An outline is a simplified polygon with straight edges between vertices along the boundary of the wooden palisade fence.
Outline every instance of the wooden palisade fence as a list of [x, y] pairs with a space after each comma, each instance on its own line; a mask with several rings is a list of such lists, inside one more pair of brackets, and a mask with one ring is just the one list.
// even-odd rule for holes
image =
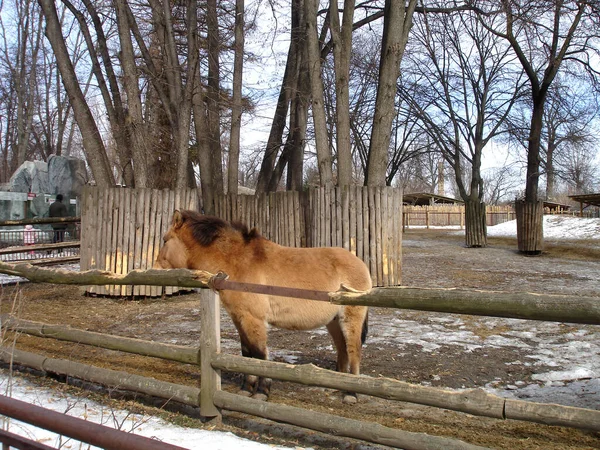
[[[315, 247], [336, 246], [346, 248], [364, 261], [370, 269], [374, 285], [385, 286], [399, 285], [401, 281], [401, 228], [402, 206], [400, 190], [387, 187], [312, 188], [306, 192], [279, 192], [254, 196], [226, 195], [216, 200], [216, 214], [227, 221], [239, 221], [250, 227], [256, 227], [263, 236], [281, 245], [296, 247]], [[196, 190], [186, 189], [174, 191], [164, 190], [112, 188], [104, 190], [87, 187], [82, 196], [82, 227], [81, 270], [99, 269], [126, 275], [131, 269], [151, 269], [174, 209], [199, 209]], [[162, 287], [150, 286], [90, 286], [85, 290], [92, 294], [116, 296], [159, 296], [163, 292]], [[177, 291], [177, 287], [166, 287], [164, 293], [171, 294]]]
[[[296, 366], [220, 353], [219, 303], [217, 294], [207, 288], [201, 291], [201, 325], [200, 348], [154, 343], [73, 329], [56, 325], [47, 325], [2, 317], [2, 323], [20, 332], [187, 363], [199, 364], [201, 371], [201, 388], [183, 386], [134, 375], [41, 356], [11, 348], [2, 348], [0, 354], [2, 359], [44, 371], [73, 376], [84, 380], [144, 393], [199, 407], [203, 416], [218, 416], [221, 409], [233, 410], [334, 434], [407, 449], [474, 449], [479, 447], [452, 439], [415, 433], [288, 406], [257, 401], [225, 392], [220, 389], [220, 370], [240, 372], [322, 387], [354, 392], [389, 399], [420, 404], [501, 419], [514, 419], [600, 431], [600, 411], [500, 398], [478, 389], [458, 392], [411, 384], [395, 380], [337, 373], [309, 365]], [[597, 298], [522, 293], [518, 294], [467, 290], [400, 288], [373, 288], [367, 293], [341, 291], [325, 294], [326, 300], [336, 304], [358, 304], [444, 312], [559, 321], [563, 322], [600, 324], [600, 303]], [[216, 284], [212, 274], [182, 269], [170, 270], [133, 271], [126, 275], [94, 271], [67, 274], [63, 272], [24, 264], [18, 265], [0, 263], [0, 272], [20, 275], [35, 281], [67, 284], [118, 285], [139, 284], [156, 285], [179, 285], [185, 287], [207, 287]], [[287, 295], [283, 288], [277, 295]]]
[[[125, 274], [134, 269], [150, 269], [158, 254], [163, 235], [169, 227], [172, 214], [175, 209], [197, 209], [198, 202], [196, 189], [164, 190], [114, 188], [106, 189], [86, 187], [82, 195], [81, 231], [83, 244], [80, 249], [81, 255], [81, 270], [105, 270], [120, 274]], [[87, 292], [93, 294], [116, 296], [161, 296], [163, 287], [139, 285], [107, 285], [86, 287]], [[171, 294], [177, 291], [177, 287], [164, 287], [164, 293]]]
[[350, 251], [364, 261], [369, 267], [375, 286], [392, 286], [401, 284], [402, 208], [402, 193], [399, 189], [387, 187], [346, 186], [348, 187], [311, 188], [304, 192], [292, 191], [253, 195], [227, 195], [216, 198], [216, 214], [227, 221], [239, 221], [259, 230], [263, 236], [281, 245], [296, 247], [342, 247]]

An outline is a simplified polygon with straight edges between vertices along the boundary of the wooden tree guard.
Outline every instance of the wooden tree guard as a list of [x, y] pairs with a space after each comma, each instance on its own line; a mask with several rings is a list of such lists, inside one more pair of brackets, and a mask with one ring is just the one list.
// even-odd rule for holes
[[486, 204], [478, 201], [469, 201], [465, 203], [465, 242], [467, 247], [471, 248], [486, 247], [487, 245], [486, 209]]
[[533, 256], [540, 255], [543, 250], [543, 201], [529, 202], [518, 199], [515, 203], [515, 207], [517, 226], [517, 230], [518, 250], [524, 254]]

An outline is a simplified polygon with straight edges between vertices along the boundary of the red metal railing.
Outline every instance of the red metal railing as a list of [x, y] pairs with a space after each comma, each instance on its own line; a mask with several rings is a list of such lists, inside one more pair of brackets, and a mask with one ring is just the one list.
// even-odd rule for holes
[[[0, 414], [4, 415], [29, 424], [108, 450], [186, 450], [185, 448], [108, 427], [53, 411], [18, 400], [0, 395]], [[52, 448], [7, 432], [1, 432], [0, 440], [3, 444], [3, 448], [7, 448], [5, 444], [21, 450], [47, 450]]]

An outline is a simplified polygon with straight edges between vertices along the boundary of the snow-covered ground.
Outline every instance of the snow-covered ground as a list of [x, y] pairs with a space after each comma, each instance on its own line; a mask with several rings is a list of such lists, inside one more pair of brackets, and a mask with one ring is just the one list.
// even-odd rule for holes
[[[519, 364], [542, 365], [556, 370], [537, 373], [532, 378], [538, 383], [517, 382], [507, 387], [500, 381], [486, 385], [488, 391], [500, 396], [526, 398], [533, 401], [551, 402], [600, 409], [600, 329], [577, 330], [570, 336], [563, 335], [555, 341], [547, 337], [554, 334], [552, 328], [559, 325], [554, 323], [536, 322], [533, 326], [528, 322], [506, 319], [488, 319], [487, 325], [492, 327], [491, 321], [510, 322], [512, 331], [508, 334], [489, 336], [483, 339], [464, 329], [461, 318], [453, 317], [438, 318], [438, 323], [427, 325], [409, 320], [397, 320], [378, 330], [370, 340], [368, 345], [377, 345], [377, 338], [389, 340], [384, 333], [393, 333], [394, 340], [405, 344], [416, 343], [422, 346], [422, 351], [433, 351], [441, 345], [461, 345], [466, 353], [480, 347], [508, 346], [528, 350], [528, 362], [514, 361]], [[234, 449], [278, 448], [272, 446], [245, 440], [228, 433], [175, 426], [155, 417], [132, 414], [127, 411], [116, 411], [95, 403], [52, 390], [39, 387], [18, 376], [0, 372], [0, 393], [60, 412], [67, 412], [71, 415], [158, 439], [187, 448]], [[556, 216], [546, 216], [544, 222], [544, 236], [549, 239], [600, 239], [600, 219], [584, 219]], [[61, 438], [44, 431], [11, 420], [9, 431], [34, 438], [49, 445], [59, 446]], [[488, 228], [488, 236], [516, 236], [516, 222], [512, 221]], [[18, 278], [0, 275], [0, 283], [15, 282]], [[89, 448], [78, 443], [71, 443], [63, 448]], [[79, 270], [77, 264], [65, 267], [72, 270]], [[584, 400], [577, 403], [578, 397]], [[6, 420], [3, 425], [6, 430]]]
[[[284, 448], [259, 443], [238, 437], [232, 433], [177, 426], [155, 417], [132, 413], [124, 410], [116, 410], [89, 400], [62, 393], [58, 391], [40, 387], [17, 375], [10, 377], [3, 370], [0, 374], [0, 393], [31, 404], [118, 429], [190, 449], [231, 450], [245, 450], [280, 449]], [[1, 417], [2, 428], [56, 448], [73, 449], [97, 449], [98, 447], [90, 446], [23, 423]]]

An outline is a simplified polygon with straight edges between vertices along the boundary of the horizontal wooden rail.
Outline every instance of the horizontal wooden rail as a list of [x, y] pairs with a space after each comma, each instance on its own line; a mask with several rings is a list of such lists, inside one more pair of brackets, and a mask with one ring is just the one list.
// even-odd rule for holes
[[234, 355], [218, 354], [213, 357], [212, 364], [214, 368], [232, 372], [238, 372], [308, 385], [334, 389], [368, 395], [386, 399], [414, 403], [468, 413], [475, 415], [504, 419], [504, 399], [487, 393], [480, 389], [476, 389], [459, 392], [424, 386], [417, 385], [387, 378], [376, 378], [347, 374], [319, 368], [311, 364], [303, 365], [295, 365], [254, 359]]
[[0, 249], [0, 255], [5, 255], [9, 254], [18, 253], [28, 252], [40, 250], [50, 250], [70, 248], [80, 248], [80, 241], [66, 241], [61, 243], [45, 244], [37, 244], [25, 246], [19, 246], [11, 247]]
[[[185, 448], [109, 427], [47, 409], [5, 396], [0, 395], [0, 413], [7, 416], [48, 430], [107, 450], [185, 450]], [[17, 447], [22, 448], [38, 449], [51, 447]]]
[[253, 415], [334, 435], [358, 439], [379, 444], [411, 450], [431, 450], [435, 449], [456, 450], [480, 450], [485, 448], [454, 439], [412, 432], [391, 428], [375, 423], [361, 421], [285, 405], [259, 401], [223, 391], [216, 391], [214, 395], [214, 404], [221, 408]]
[[33, 225], [36, 224], [42, 224], [65, 223], [73, 223], [80, 222], [82, 218], [74, 216], [76, 217], [57, 217], [33, 218], [17, 220], [8, 220], [0, 221], [0, 226], [23, 226], [29, 224]]
[[303, 384], [359, 393], [386, 399], [406, 402], [447, 409], [476, 415], [502, 419], [511, 419], [597, 431], [600, 431], [600, 411], [552, 404], [538, 403], [506, 399], [487, 393], [480, 389], [465, 390], [459, 392], [417, 385], [387, 378], [376, 378], [339, 373], [316, 367], [311, 364], [299, 366], [269, 361], [256, 360], [233, 355], [220, 354], [214, 355], [212, 365], [217, 369], [266, 377]]
[[73, 342], [113, 350], [174, 361], [189, 364], [198, 364], [199, 352], [198, 348], [149, 341], [94, 332], [58, 325], [54, 325], [14, 318], [6, 314], [0, 315], [3, 326], [13, 331], [41, 337]]
[[33, 368], [40, 371], [73, 377], [86, 381], [125, 390], [138, 392], [164, 399], [176, 401], [187, 405], [198, 406], [200, 389], [157, 380], [150, 378], [121, 371], [106, 369], [62, 359], [49, 358], [33, 353], [12, 348], [0, 347], [0, 359], [7, 363], [11, 363]]
[[393, 287], [375, 288], [367, 292], [356, 292], [342, 286], [338, 292], [315, 291], [283, 287], [275, 287], [225, 280], [226, 275], [222, 274], [216, 276], [208, 272], [183, 269], [168, 269], [134, 270], [125, 275], [120, 275], [106, 271], [93, 270], [80, 272], [42, 268], [23, 263], [15, 264], [0, 262], [0, 273], [24, 277], [36, 282], [46, 282], [59, 284], [92, 285], [114, 284], [119, 285], [135, 285], [176, 286], [198, 288], [205, 288], [217, 286], [221, 289], [229, 289], [228, 283], [237, 290], [243, 287], [244, 291], [275, 295], [326, 301], [341, 305], [360, 305], [435, 312], [462, 314], [571, 323], [600, 325], [600, 297], [556, 295], [521, 292], [509, 293], [504, 292], [443, 288]]
[[435, 312], [486, 316], [571, 323], [600, 325], [600, 297], [559, 295], [518, 292], [513, 293], [477, 290], [410, 287], [394, 287], [392, 288], [376, 288], [364, 293], [355, 293], [341, 291], [330, 293], [330, 302], [342, 305], [362, 305]]

